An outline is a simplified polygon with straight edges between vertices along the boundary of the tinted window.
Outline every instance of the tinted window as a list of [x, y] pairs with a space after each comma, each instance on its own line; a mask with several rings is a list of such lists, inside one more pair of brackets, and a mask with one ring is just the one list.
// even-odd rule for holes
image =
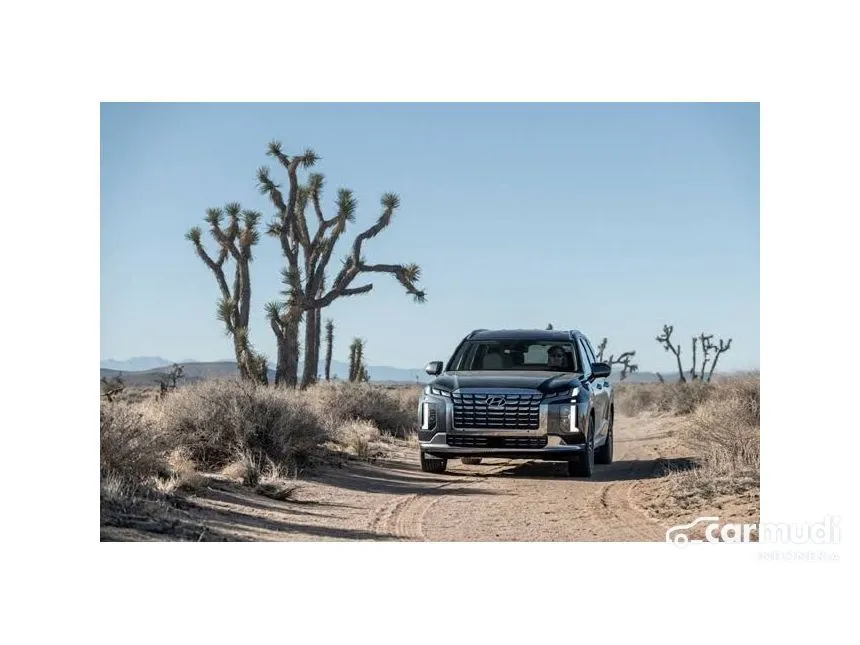
[[587, 338], [582, 338], [585, 351], [590, 363], [594, 363], [597, 362], [594, 351]]
[[[455, 370], [468, 371], [493, 370], [578, 371], [579, 361], [573, 344], [569, 342], [537, 341], [503, 341], [467, 341], [460, 349], [453, 363]], [[548, 351], [553, 346], [561, 348], [565, 354], [564, 367], [549, 367], [548, 358]]]
[[591, 374], [591, 368], [590, 366], [593, 361], [591, 357], [589, 357], [588, 353], [581, 339], [578, 344], [583, 361], [583, 368], [581, 371], [585, 374]]

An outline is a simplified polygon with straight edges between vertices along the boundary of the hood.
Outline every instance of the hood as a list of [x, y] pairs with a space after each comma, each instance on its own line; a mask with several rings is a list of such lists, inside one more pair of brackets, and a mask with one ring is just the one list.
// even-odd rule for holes
[[533, 389], [545, 393], [558, 389], [580, 386], [579, 375], [573, 372], [562, 373], [547, 371], [518, 371], [504, 370], [502, 371], [469, 371], [446, 373], [439, 376], [433, 381], [432, 385], [453, 391], [461, 388], [512, 388]]

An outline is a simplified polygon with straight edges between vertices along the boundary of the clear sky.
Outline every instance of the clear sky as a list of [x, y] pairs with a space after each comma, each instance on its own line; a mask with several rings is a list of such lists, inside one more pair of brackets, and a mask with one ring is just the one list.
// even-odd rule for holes
[[[271, 218], [275, 208], [256, 190], [255, 169], [267, 163], [278, 181], [287, 182], [277, 162], [264, 154], [269, 140], [279, 139], [288, 155], [312, 147], [321, 158], [314, 170], [326, 174], [325, 215], [333, 215], [337, 187], [349, 187], [357, 196], [360, 208], [333, 257], [332, 275], [355, 235], [377, 220], [381, 193], [398, 192], [402, 204], [389, 228], [362, 247], [369, 263], [419, 263], [428, 301], [416, 305], [392, 277], [372, 274], [373, 292], [337, 301], [322, 313], [336, 322], [334, 358], [346, 361], [351, 338], [365, 337], [368, 364], [418, 368], [431, 359], [447, 359], [458, 341], [473, 328], [579, 328], [596, 343], [608, 336], [608, 351], [636, 350], [640, 369], [671, 372], [676, 362], [655, 340], [664, 323], [672, 323], [687, 368], [692, 336], [704, 331], [734, 342], [719, 362], [725, 370], [759, 368], [759, 107], [754, 104], [103, 104], [101, 111], [101, 359], [155, 354], [171, 360], [232, 360], [231, 346], [214, 314], [218, 286], [183, 234], [195, 224], [205, 229], [205, 209], [236, 201]], [[252, 268], [252, 342], [274, 361], [276, 344], [263, 314], [264, 303], [279, 296], [281, 259], [277, 241], [263, 235]]]

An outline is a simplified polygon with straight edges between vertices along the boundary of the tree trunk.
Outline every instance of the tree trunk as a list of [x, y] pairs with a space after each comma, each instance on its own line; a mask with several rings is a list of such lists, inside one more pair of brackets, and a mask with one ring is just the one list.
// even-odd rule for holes
[[319, 309], [310, 309], [305, 312], [305, 324], [304, 363], [301, 384], [302, 389], [306, 388], [311, 385], [316, 381], [316, 375], [318, 367], [318, 351], [319, 343], [318, 332], [319, 328], [318, 323], [319, 313]]

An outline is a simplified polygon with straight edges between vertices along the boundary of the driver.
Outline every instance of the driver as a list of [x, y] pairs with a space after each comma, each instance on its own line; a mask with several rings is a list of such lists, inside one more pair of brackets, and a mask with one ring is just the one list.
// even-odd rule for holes
[[547, 359], [547, 366], [551, 369], [563, 369], [565, 365], [565, 353], [562, 347], [555, 345], [548, 348]]

